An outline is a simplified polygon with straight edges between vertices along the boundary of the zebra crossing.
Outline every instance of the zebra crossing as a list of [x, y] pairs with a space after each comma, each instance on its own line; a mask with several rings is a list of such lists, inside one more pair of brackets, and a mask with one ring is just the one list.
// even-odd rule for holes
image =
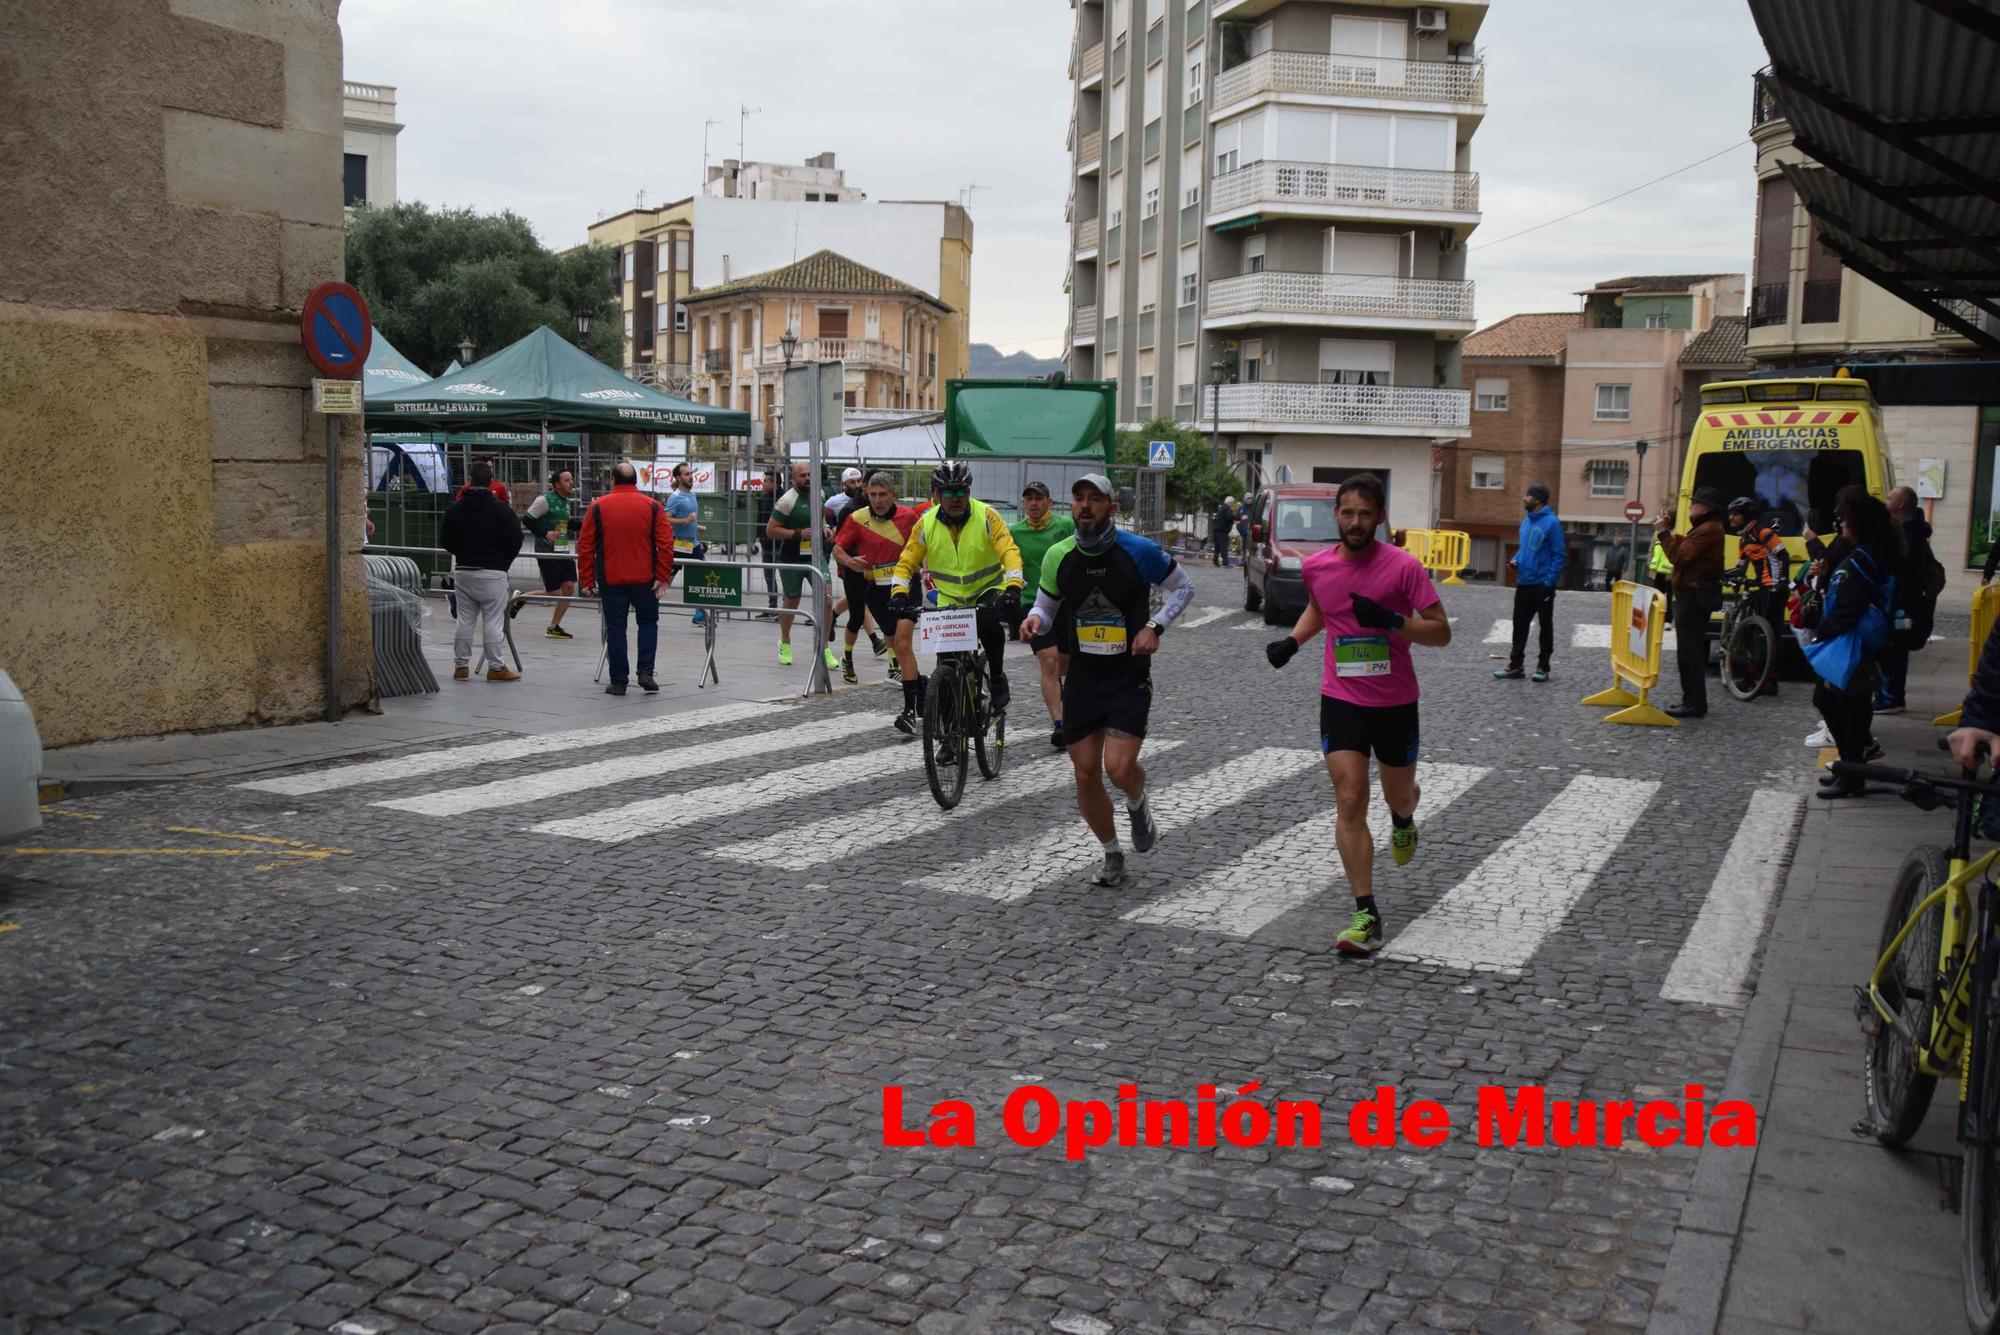
[[[428, 819], [489, 818], [538, 837], [610, 845], [722, 823], [722, 841], [682, 849], [775, 874], [805, 874], [895, 845], [886, 870], [907, 889], [1012, 904], [1090, 878], [1101, 852], [1072, 806], [1073, 767], [1065, 754], [1020, 758], [995, 782], [973, 781], [956, 810], [940, 812], [924, 790], [916, 748], [900, 744], [875, 715], [766, 704], [730, 704], [627, 724], [468, 744], [443, 743], [385, 759], [341, 762], [235, 785], [248, 791], [340, 800], [359, 788], [362, 805]], [[1655, 850], [1665, 813], [1661, 781], [1585, 773], [1564, 776], [1515, 773], [1484, 765], [1421, 762], [1419, 875], [1440, 858], [1463, 874], [1437, 874], [1433, 894], [1386, 863], [1389, 816], [1377, 792], [1367, 816], [1378, 843], [1377, 885], [1405, 899], [1382, 960], [1469, 973], [1524, 974], [1590, 895], [1618, 891], [1605, 872], [1652, 815]], [[1153, 738], [1145, 753], [1162, 850], [1132, 863], [1141, 885], [1167, 878], [1175, 883], [1135, 904], [1115, 902], [1118, 922], [1240, 940], [1276, 936], [1288, 916], [1309, 909], [1343, 918], [1351, 901], [1334, 852], [1335, 815], [1317, 749], [1277, 745], [1197, 761], [1186, 737]], [[1671, 1003], [1742, 1006], [1758, 940], [1782, 880], [1804, 805], [1798, 794], [1759, 789], [1749, 799], [1658, 993]], [[1246, 845], [1227, 836], [1274, 805], [1299, 819]], [[834, 814], [788, 821], [788, 801], [851, 792], [855, 801]], [[625, 784], [688, 775], [685, 787], [632, 800]], [[1548, 786], [1523, 821], [1522, 784]], [[764, 827], [755, 833], [725, 823], [746, 815]], [[1661, 895], [1686, 895], [1680, 883], [1657, 887]]]
[[[1579, 623], [1571, 627], [1569, 645], [1571, 649], [1607, 651], [1611, 648], [1611, 626], [1607, 623]], [[1511, 617], [1496, 620], [1486, 634], [1482, 643], [1489, 646], [1511, 646], [1513, 622]], [[1673, 628], [1669, 626], [1663, 630], [1663, 645], [1670, 646], [1675, 642]], [[1531, 649], [1537, 642], [1539, 628], [1535, 627], [1530, 630], [1529, 645]]]

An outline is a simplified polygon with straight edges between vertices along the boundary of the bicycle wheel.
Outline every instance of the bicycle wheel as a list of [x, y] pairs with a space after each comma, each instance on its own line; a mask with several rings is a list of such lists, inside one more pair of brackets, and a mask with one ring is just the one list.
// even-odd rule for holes
[[1996, 1119], [2000, 1117], [2000, 998], [1995, 998], [1994, 969], [1989, 953], [1999, 947], [1987, 932], [1979, 945], [1984, 964], [1979, 970], [1970, 1028], [1972, 1083], [1967, 1092], [1974, 1120], [1964, 1144], [1961, 1186], [1962, 1291], [1968, 1325], [1974, 1335], [1993, 1335], [2000, 1330], [2000, 1146], [1995, 1140]]
[[[1863, 995], [1864, 1021], [1866, 1098], [1873, 1133], [1883, 1145], [1900, 1145], [1918, 1130], [1933, 1095], [1937, 1078], [1918, 1071], [1918, 1050], [1929, 1043], [1941, 938], [1943, 905], [1933, 905], [1910, 930], [1880, 984], [1884, 1004], [1897, 1017], [1894, 1025], [1883, 1021]], [[1886, 912], [1878, 950], [1883, 954], [1915, 908], [1949, 878], [1948, 866], [1938, 849], [1914, 849], [1900, 869]]]
[[1005, 758], [1005, 717], [1003, 712], [988, 709], [983, 698], [978, 713], [981, 721], [975, 740], [979, 770], [986, 780], [994, 780], [1000, 776]]
[[1723, 686], [1731, 696], [1742, 701], [1752, 700], [1760, 693], [1775, 671], [1777, 647], [1775, 632], [1768, 621], [1760, 615], [1744, 614], [1735, 619], [1734, 625], [1728, 628], [1719, 654]]
[[926, 776], [934, 798], [944, 810], [950, 810], [958, 804], [963, 792], [967, 769], [967, 749], [963, 716], [963, 689], [959, 678], [960, 666], [956, 661], [944, 661], [931, 675], [926, 690], [922, 736]]

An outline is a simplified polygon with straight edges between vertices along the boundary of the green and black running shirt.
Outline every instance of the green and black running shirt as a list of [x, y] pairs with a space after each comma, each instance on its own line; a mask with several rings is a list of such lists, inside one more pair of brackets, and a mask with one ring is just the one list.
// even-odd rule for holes
[[1150, 618], [1150, 590], [1176, 570], [1175, 562], [1158, 543], [1120, 529], [1107, 549], [1094, 555], [1081, 549], [1074, 534], [1057, 541], [1048, 551], [1041, 566], [1041, 591], [1060, 601], [1064, 614], [1059, 623], [1059, 648], [1070, 656], [1070, 672], [1091, 675], [1148, 675], [1151, 659], [1131, 653], [1131, 644]]

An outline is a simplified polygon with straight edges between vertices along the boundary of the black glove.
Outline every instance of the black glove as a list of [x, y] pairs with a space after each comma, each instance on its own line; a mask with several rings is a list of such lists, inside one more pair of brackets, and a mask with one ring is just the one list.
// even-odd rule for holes
[[1022, 601], [1022, 591], [1019, 586], [1007, 585], [1002, 590], [999, 601], [1001, 608], [1009, 610], [1018, 609]]
[[915, 603], [909, 591], [899, 591], [891, 594], [889, 601], [889, 610], [898, 617], [913, 617], [915, 613]]
[[1300, 647], [1299, 642], [1289, 636], [1268, 643], [1265, 651], [1267, 658], [1274, 669], [1282, 669], [1296, 654]]
[[1350, 594], [1354, 617], [1364, 627], [1385, 630], [1399, 630], [1404, 625], [1404, 618], [1376, 601], [1358, 593]]

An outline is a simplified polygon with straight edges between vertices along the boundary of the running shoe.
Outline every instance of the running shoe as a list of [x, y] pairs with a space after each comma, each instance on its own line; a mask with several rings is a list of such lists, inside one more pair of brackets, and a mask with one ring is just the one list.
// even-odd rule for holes
[[1157, 827], [1150, 811], [1150, 797], [1138, 806], [1128, 810], [1130, 830], [1135, 851], [1142, 853], [1150, 851], [1157, 841]]
[[575, 638], [571, 633], [556, 625], [550, 625], [545, 632], [545, 637], [563, 640], [570, 640]]
[[824, 649], [824, 661], [829, 670], [838, 670], [841, 666], [840, 657], [838, 653], [830, 647]]
[[843, 680], [848, 683], [858, 683], [858, 678], [852, 654], [848, 653], [842, 656], [841, 665], [841, 672]]
[[784, 642], [779, 645], [778, 655], [781, 665], [791, 666], [794, 662], [792, 645], [788, 642]]
[[1093, 878], [1093, 884], [1104, 887], [1116, 886], [1122, 883], [1126, 876], [1125, 859], [1122, 850], [1105, 852], [1100, 872]]
[[870, 637], [873, 656], [879, 657], [886, 653], [889, 647], [886, 641], [880, 635], [874, 635]]
[[1335, 945], [1338, 952], [1344, 954], [1368, 954], [1380, 949], [1383, 942], [1380, 918], [1374, 911], [1359, 908], [1354, 914], [1349, 927], [1337, 936]]
[[1818, 749], [1834, 745], [1834, 740], [1828, 727], [1823, 724], [1818, 730], [1804, 739], [1804, 745], [1810, 749]]
[[1538, 669], [1529, 676], [1531, 681], [1537, 683], [1546, 683], [1550, 681], [1551, 675], [1547, 669]]
[[706, 613], [702, 610], [698, 609], [691, 615], [691, 624], [695, 626], [703, 626], [706, 622]]
[[1391, 850], [1395, 863], [1399, 866], [1408, 865], [1413, 859], [1418, 843], [1418, 834], [1414, 823], [1407, 827], [1391, 827]]
[[1005, 712], [1011, 700], [1011, 693], [1010, 686], [1005, 678], [1000, 678], [991, 682], [991, 707], [994, 712]]
[[906, 709], [893, 720], [893, 725], [895, 729], [904, 735], [914, 737], [918, 732], [918, 721], [914, 710]]
[[526, 594], [516, 593], [511, 596], [506, 610], [506, 614], [509, 620], [515, 619], [526, 604]]
[[887, 679], [893, 682], [900, 682], [901, 678], [900, 665], [896, 659], [891, 658], [887, 670]]
[[1518, 680], [1524, 676], [1523, 670], [1517, 667], [1510, 667], [1497, 670], [1491, 675], [1497, 680]]

